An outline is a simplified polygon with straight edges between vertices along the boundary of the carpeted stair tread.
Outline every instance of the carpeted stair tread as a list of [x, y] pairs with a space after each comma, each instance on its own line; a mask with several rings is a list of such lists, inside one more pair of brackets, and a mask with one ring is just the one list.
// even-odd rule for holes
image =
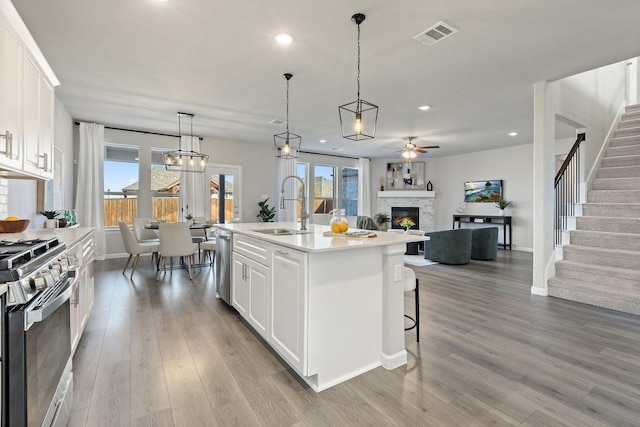
[[633, 144], [618, 146], [611, 146], [607, 149], [606, 154], [606, 158], [621, 157], [625, 156], [640, 155], [640, 138], [637, 143]]
[[640, 203], [593, 203], [589, 202], [582, 205], [582, 212], [583, 216], [588, 217], [617, 218], [640, 218]]
[[587, 203], [624, 203], [637, 200], [640, 201], [640, 190], [590, 190], [587, 195]]
[[626, 233], [640, 235], [640, 218], [627, 218], [605, 217], [583, 216], [576, 218], [576, 230], [586, 230], [607, 232], [614, 233]]
[[640, 134], [636, 135], [630, 135], [619, 137], [615, 137], [611, 138], [610, 142], [610, 146], [615, 148], [619, 147], [634, 146], [640, 144]]
[[639, 165], [627, 166], [607, 167], [603, 167], [598, 170], [597, 178], [619, 178], [640, 177], [640, 161]]
[[632, 115], [628, 115], [625, 117], [623, 117], [623, 119], [618, 125], [618, 129], [640, 128], [640, 117], [636, 116], [637, 112]]
[[640, 270], [628, 268], [611, 267], [582, 262], [563, 260], [556, 263], [556, 276], [587, 282], [594, 283], [613, 288], [618, 287], [628, 289], [635, 289], [640, 297]]
[[624, 312], [636, 315], [640, 315], [640, 295], [634, 291], [627, 291], [617, 290], [613, 294], [596, 286], [569, 279], [563, 279], [555, 277], [548, 280], [548, 292], [549, 296], [557, 297], [596, 306]]
[[592, 188], [595, 190], [599, 190], [630, 189], [628, 190], [640, 188], [640, 177], [633, 177], [631, 178], [596, 178], [593, 182]]
[[601, 163], [601, 167], [616, 167], [633, 166], [637, 166], [640, 162], [640, 155], [624, 155], [626, 156], [604, 157]]
[[575, 230], [570, 232], [570, 243], [573, 245], [577, 245], [595, 247], [614, 249], [623, 248], [634, 251], [640, 251], [640, 234], [635, 234], [617, 233], [596, 231], [584, 230]]
[[614, 249], [574, 245], [568, 245], [563, 248], [563, 260], [570, 261], [595, 264], [604, 266], [635, 269], [640, 270], [640, 252], [623, 249]]
[[619, 128], [613, 131], [613, 136], [614, 138], [618, 138], [628, 136], [632, 136], [639, 135], [640, 133], [640, 128], [638, 127], [632, 127], [628, 128]]

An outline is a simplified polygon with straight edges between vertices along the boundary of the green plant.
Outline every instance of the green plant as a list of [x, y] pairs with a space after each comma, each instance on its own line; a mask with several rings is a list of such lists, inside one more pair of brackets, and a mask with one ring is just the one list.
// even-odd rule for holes
[[41, 211], [40, 213], [46, 217], [48, 219], [55, 219], [56, 217], [59, 213], [58, 211]]
[[500, 199], [494, 203], [495, 205], [495, 206], [499, 207], [500, 210], [503, 210], [509, 206], [512, 205], [512, 202], [508, 201], [505, 199]]
[[389, 215], [385, 213], [377, 213], [374, 217], [375, 220], [378, 225], [382, 225], [390, 223], [391, 219]]
[[403, 218], [401, 222], [400, 223], [401, 226], [407, 230], [411, 227], [415, 225], [415, 224], [411, 219], [407, 218]]
[[258, 203], [260, 210], [258, 214], [257, 213], [257, 218], [259, 218], [261, 222], [271, 222], [275, 215], [275, 207], [271, 207], [267, 204], [268, 198]]
[[188, 213], [185, 217], [185, 219], [190, 220], [194, 219], [193, 218], [193, 215], [189, 214]]

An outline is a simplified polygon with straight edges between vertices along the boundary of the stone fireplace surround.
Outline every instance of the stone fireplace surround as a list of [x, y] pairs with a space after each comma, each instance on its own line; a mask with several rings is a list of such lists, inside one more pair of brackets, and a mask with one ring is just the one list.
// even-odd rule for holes
[[435, 195], [435, 191], [403, 190], [394, 190], [390, 191], [379, 191], [377, 194], [377, 212], [385, 213], [391, 217], [391, 207], [419, 207], [419, 213], [420, 230], [427, 232], [434, 231]]

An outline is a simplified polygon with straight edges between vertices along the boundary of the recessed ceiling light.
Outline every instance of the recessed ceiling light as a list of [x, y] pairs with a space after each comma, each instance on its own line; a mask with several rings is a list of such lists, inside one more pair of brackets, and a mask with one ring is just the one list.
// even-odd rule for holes
[[322, 139], [318, 141], [321, 143], [325, 143], [328, 141], [326, 139]]
[[432, 107], [428, 105], [424, 105], [419, 107], [419, 110], [426, 111], [430, 109]]
[[291, 44], [293, 42], [293, 38], [294, 37], [289, 34], [285, 33], [281, 33], [274, 36], [274, 39], [278, 44], [287, 45]]
[[511, 132], [507, 135], [512, 136], [517, 136], [518, 134], [518, 132]]

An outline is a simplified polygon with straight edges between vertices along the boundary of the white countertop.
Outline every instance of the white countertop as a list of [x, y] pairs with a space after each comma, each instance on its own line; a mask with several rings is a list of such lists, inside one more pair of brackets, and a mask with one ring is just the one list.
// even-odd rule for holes
[[260, 233], [254, 230], [260, 230], [280, 228], [295, 230], [299, 230], [299, 223], [287, 222], [272, 222], [270, 223], [241, 223], [217, 224], [216, 227], [264, 241], [307, 252], [323, 252], [341, 250], [347, 250], [379, 246], [386, 246], [405, 243], [422, 241], [428, 239], [424, 236], [376, 231], [376, 238], [352, 238], [344, 236], [324, 236], [323, 233], [330, 231], [330, 226], [307, 224], [307, 233], [290, 235], [273, 235]]
[[69, 247], [78, 242], [95, 228], [89, 227], [78, 227], [76, 228], [63, 228], [41, 229], [28, 229], [21, 233], [0, 233], [0, 240], [36, 239], [34, 238], [45, 239], [56, 237]]

